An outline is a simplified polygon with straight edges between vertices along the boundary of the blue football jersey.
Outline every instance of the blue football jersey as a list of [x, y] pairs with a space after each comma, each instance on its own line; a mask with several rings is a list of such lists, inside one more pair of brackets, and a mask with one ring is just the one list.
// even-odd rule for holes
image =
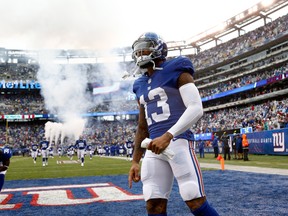
[[76, 146], [81, 150], [85, 149], [87, 144], [86, 145], [86, 140], [85, 140], [79, 139], [81, 140], [77, 140], [75, 146]]
[[41, 140], [39, 147], [40, 145], [41, 150], [46, 150], [49, 146], [49, 141], [43, 140], [42, 142]]
[[88, 151], [91, 151], [92, 149], [92, 145], [88, 145], [87, 148]]
[[31, 148], [33, 152], [34, 151], [37, 151], [38, 149], [38, 145], [36, 144], [32, 144]]
[[[181, 97], [178, 87], [178, 79], [182, 72], [189, 72], [192, 76], [194, 72], [193, 64], [190, 59], [183, 56], [179, 56], [179, 57], [166, 61], [161, 65], [159, 66], [163, 68], [162, 70], [156, 70], [151, 77], [144, 75], [135, 80], [133, 87], [133, 91], [140, 102], [140, 104], [144, 106], [145, 110], [145, 115], [147, 123], [150, 136], [153, 139], [162, 135], [166, 132], [175, 124], [186, 109]], [[188, 139], [191, 135], [189, 130], [180, 135], [176, 138], [184, 138]]]
[[127, 149], [132, 148], [133, 148], [133, 142], [131, 141], [127, 141], [126, 143], [126, 147]]

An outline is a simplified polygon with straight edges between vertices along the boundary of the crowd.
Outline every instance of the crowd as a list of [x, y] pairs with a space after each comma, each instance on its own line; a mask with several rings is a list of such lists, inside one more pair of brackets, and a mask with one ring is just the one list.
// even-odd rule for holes
[[207, 67], [221, 62], [261, 46], [268, 42], [273, 40], [282, 34], [287, 34], [288, 26], [288, 14], [279, 18], [272, 22], [267, 23], [265, 26], [260, 27], [241, 36], [228, 41], [228, 42], [219, 45], [207, 50], [202, 51], [196, 55], [190, 56], [194, 64], [196, 69], [199, 70]]
[[[88, 143], [94, 146], [101, 145], [109, 145], [124, 144], [129, 138], [133, 139], [137, 123], [135, 120], [131, 121], [104, 121], [88, 120], [85, 128], [84, 129], [83, 134]], [[0, 124], [0, 146], [8, 144], [12, 146], [13, 148], [25, 151], [35, 143], [40, 143], [41, 139], [43, 139], [43, 135], [45, 132], [45, 121], [32, 121], [30, 122], [9, 122], [6, 124]], [[67, 146], [71, 145], [71, 139], [64, 139], [63, 143], [61, 143], [59, 138], [59, 142], [55, 142], [55, 145]]]
[[[206, 113], [204, 115], [198, 122], [194, 128], [191, 128], [194, 133], [203, 133], [220, 131], [245, 127], [252, 127], [254, 131], [270, 130], [288, 127], [288, 97], [284, 100], [278, 101], [277, 100], [267, 101], [265, 103], [257, 105], [249, 105], [241, 108], [237, 107], [222, 109]], [[137, 124], [137, 120], [108, 121], [89, 120], [84, 131], [85, 137], [88, 143], [95, 145], [104, 144], [102, 145], [122, 143], [126, 141], [128, 137], [133, 137]], [[44, 121], [33, 121], [29, 122], [8, 122], [8, 124], [0, 124], [0, 145], [7, 143], [7, 142], [18, 148], [23, 148], [28, 146], [32, 143], [39, 142], [44, 131]], [[68, 145], [70, 143], [64, 143], [64, 145]]]
[[224, 79], [229, 81], [224, 81], [218, 80], [218, 82], [214, 82], [214, 85], [204, 88], [201, 87], [201, 85], [198, 87], [202, 98], [205, 97], [213, 95], [219, 93], [242, 87], [243, 86], [262, 80], [266, 80], [266, 79], [281, 75], [288, 73], [288, 63], [283, 64], [279, 67], [268, 70], [262, 71], [259, 74], [259, 70], [255, 70], [254, 74], [250, 74], [243, 76], [233, 74], [230, 76], [234, 76], [234, 78], [230, 79], [229, 80], [229, 76]]
[[[204, 115], [192, 129], [193, 132], [198, 133], [214, 132], [224, 130], [245, 127], [252, 127], [254, 131], [268, 130], [280, 128], [288, 127], [288, 97], [284, 96], [267, 100], [263, 100], [252, 104], [247, 104], [206, 111]], [[220, 62], [262, 45], [272, 40], [280, 35], [287, 34], [288, 30], [288, 14], [266, 25], [239, 37], [210, 49], [202, 51], [195, 56], [190, 56], [194, 64], [196, 71]], [[226, 76], [225, 82], [215, 74], [214, 84], [206, 85], [204, 81], [199, 81], [199, 86], [200, 94], [202, 98], [244, 86], [260, 80], [266, 79], [283, 74], [287, 74], [288, 68], [286, 51], [277, 57], [265, 58], [256, 62], [251, 61], [240, 67], [226, 69], [232, 72]], [[100, 121], [90, 120], [84, 131], [87, 141], [96, 145], [122, 143], [129, 137], [133, 136], [138, 121], [134, 120], [125, 122], [121, 121]], [[17, 92], [0, 95], [0, 115], [9, 114], [48, 114], [50, 111], [45, 109], [44, 101], [39, 91], [35, 91]], [[18, 148], [23, 148], [30, 145], [34, 142], [40, 142], [40, 135], [44, 130], [44, 121], [17, 122], [7, 123], [3, 121], [0, 125], [0, 144], [10, 143]], [[124, 98], [124, 94], [119, 94], [113, 93], [113, 97], [111, 96], [106, 102], [97, 104], [86, 112], [112, 112], [137, 110], [137, 102], [132, 98]], [[17, 69], [16, 65], [9, 67], [0, 65], [0, 79], [14, 79], [18, 80], [37, 79], [36, 73], [38, 68], [34, 64], [30, 67], [21, 66]], [[204, 108], [210, 106], [216, 106], [224, 103], [251, 98], [268, 93], [285, 89], [288, 89], [287, 83], [280, 86], [266, 88], [265, 91], [261, 90], [242, 94], [232, 95], [227, 99], [204, 104]], [[233, 73], [233, 70], [245, 72], [245, 70], [251, 70], [251, 73], [241, 75]], [[284, 60], [282, 64], [277, 64], [277, 66], [269, 67], [279, 60]], [[96, 68], [91, 66], [90, 73]], [[260, 74], [258, 68], [262, 68]], [[130, 95], [134, 94], [130, 91]]]

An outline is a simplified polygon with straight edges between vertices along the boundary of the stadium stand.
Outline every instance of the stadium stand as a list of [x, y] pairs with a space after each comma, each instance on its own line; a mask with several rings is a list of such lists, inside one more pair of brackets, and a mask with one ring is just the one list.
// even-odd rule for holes
[[[266, 11], [267, 16], [263, 16], [265, 20], [264, 25], [208, 49], [201, 51], [201, 45], [193, 46], [198, 52], [188, 55], [194, 64], [196, 70], [195, 79], [202, 98], [205, 114], [197, 124], [191, 130], [197, 134], [210, 133], [220, 135], [225, 131], [229, 133], [235, 132], [240, 133], [241, 128], [252, 128], [253, 132], [265, 131], [288, 128], [288, 41], [288, 13], [270, 22], [266, 22], [270, 13]], [[0, 99], [0, 145], [10, 144], [16, 149], [27, 149], [32, 142], [39, 142], [41, 134], [44, 130], [44, 124], [48, 121], [57, 121], [46, 108], [44, 99], [41, 94], [41, 89], [29, 86], [25, 88], [19, 88], [21, 79], [23, 87], [30, 81], [37, 82], [37, 73], [40, 67], [37, 60], [37, 51], [9, 50], [0, 48], [0, 88], [1, 92]], [[88, 110], [88, 123], [85, 129], [88, 142], [98, 145], [122, 143], [126, 141], [127, 137], [133, 137], [137, 122], [137, 107], [131, 89], [132, 80], [121, 81], [119, 91], [105, 94], [105, 99]], [[92, 94], [93, 89], [99, 86], [99, 80], [93, 75], [102, 70], [101, 63], [85, 64], [89, 82], [86, 90]], [[124, 61], [120, 64], [123, 70], [131, 71], [135, 64], [130, 61]], [[275, 6], [271, 10], [276, 11], [276, 6], [286, 1], [276, 1]], [[241, 20], [242, 24], [246, 21], [251, 24], [251, 17], [247, 16], [247, 20]], [[216, 35], [207, 37], [203, 41], [208, 41]], [[220, 35], [226, 35], [222, 31]], [[227, 32], [232, 29], [227, 28]]]

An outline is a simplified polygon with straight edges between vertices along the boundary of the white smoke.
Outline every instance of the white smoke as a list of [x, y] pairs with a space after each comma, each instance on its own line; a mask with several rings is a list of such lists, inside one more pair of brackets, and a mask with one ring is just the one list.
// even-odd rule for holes
[[48, 122], [45, 126], [45, 138], [57, 143], [61, 137], [61, 145], [65, 136], [75, 139], [78, 139], [84, 130], [86, 119], [81, 116], [88, 110], [91, 105], [91, 100], [86, 91], [88, 82], [86, 69], [81, 65], [59, 64], [55, 63], [55, 59], [56, 53], [48, 53], [47, 51], [40, 54], [39, 59], [40, 68], [37, 74], [37, 78], [41, 86], [41, 93], [44, 99], [46, 109], [51, 113], [57, 116], [59, 123]]
[[[44, 51], [39, 54], [39, 62], [40, 68], [37, 74], [37, 78], [41, 86], [41, 93], [44, 98], [45, 106], [49, 113], [57, 115], [58, 122], [47, 122], [45, 126], [45, 138], [52, 142], [53, 140], [57, 146], [60, 142], [61, 146], [66, 136], [70, 140], [77, 140], [81, 134], [82, 135], [88, 119], [83, 117], [83, 114], [87, 113], [90, 109], [95, 107], [103, 102], [101, 95], [91, 97], [92, 92], [88, 93], [87, 90], [88, 83], [97, 82], [101, 87], [112, 86], [120, 82], [123, 72], [123, 68], [118, 63], [109, 61], [109, 63], [93, 65], [96, 68], [88, 73], [88, 65], [82, 64], [70, 64], [68, 59], [66, 64], [60, 64], [54, 59], [57, 55], [59, 59], [58, 53]], [[123, 98], [116, 98], [119, 100], [123, 100]]]

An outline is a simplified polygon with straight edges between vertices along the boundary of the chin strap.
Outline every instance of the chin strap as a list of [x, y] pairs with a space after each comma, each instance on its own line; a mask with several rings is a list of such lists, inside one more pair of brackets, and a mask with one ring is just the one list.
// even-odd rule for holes
[[161, 67], [157, 67], [155, 66], [155, 62], [151, 60], [150, 62], [154, 63], [153, 64], [153, 70], [163, 70], [163, 68]]
[[[125, 79], [132, 76], [134, 77], [138, 75], [138, 74], [142, 75], [146, 73], [149, 70], [146, 68], [142, 68], [138, 66], [137, 67], [137, 62], [136, 65], [133, 69], [132, 68], [133, 73], [128, 73], [130, 72], [125, 71], [122, 77], [122, 79]], [[152, 60], [151, 60], [147, 63], [151, 62], [153, 65], [153, 70], [163, 70], [163, 68], [161, 67], [157, 67], [155, 66], [155, 62]]]

